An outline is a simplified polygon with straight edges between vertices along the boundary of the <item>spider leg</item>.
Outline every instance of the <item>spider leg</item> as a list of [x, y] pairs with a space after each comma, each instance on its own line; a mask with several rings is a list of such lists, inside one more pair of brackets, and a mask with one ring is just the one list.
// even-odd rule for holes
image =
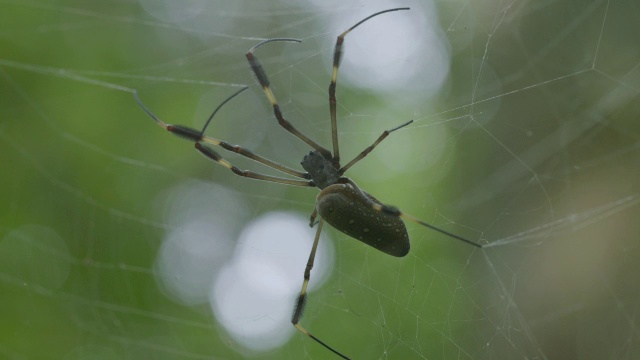
[[372, 202], [372, 207], [376, 210], [389, 215], [401, 217], [405, 219], [426, 227], [448, 236], [457, 240], [461, 241], [478, 248], [482, 248], [482, 245], [457, 235], [437, 227], [408, 214], [402, 212], [397, 208], [392, 206], [381, 204], [377, 204]]
[[246, 53], [246, 57], [266, 96], [273, 108], [274, 114], [278, 121], [279, 125], [312, 147], [320, 152], [327, 158], [331, 158], [331, 153], [325, 148], [299, 131], [288, 121], [284, 117], [281, 111], [276, 98], [270, 88], [270, 83], [262, 65], [254, 54], [255, 49], [269, 42], [278, 41], [300, 42], [300, 40], [294, 39], [269, 39], [258, 44], [253, 47]]
[[341, 177], [349, 168], [369, 154], [375, 147], [391, 133], [395, 131], [412, 123], [414, 121], [411, 120], [401, 125], [389, 130], [385, 130], [372, 145], [369, 146], [351, 161], [340, 169], [338, 173]]
[[314, 219], [316, 219], [318, 214], [317, 209], [318, 208], [314, 208], [314, 209], [311, 215], [310, 216], [310, 220], [309, 225], [312, 229], [318, 222]]
[[464, 242], [475, 247], [482, 248], [482, 245], [435, 226], [403, 212], [399, 209], [395, 207], [375, 202], [370, 199], [366, 195], [353, 181], [345, 177], [343, 177], [340, 182], [350, 184], [356, 191], [360, 192], [362, 198], [370, 204], [373, 209], [382, 213], [392, 216], [400, 217], [415, 223], [426, 227], [457, 240]]
[[299, 178], [309, 179], [308, 174], [300, 172], [265, 158], [237, 145], [232, 145], [214, 138], [203, 135], [204, 131], [217, 111], [228, 101], [248, 88], [245, 87], [233, 94], [219, 105], [208, 119], [206, 124], [202, 131], [187, 126], [168, 124], [164, 122], [159, 118], [144, 105], [135, 91], [134, 97], [138, 104], [156, 123], [167, 131], [181, 138], [195, 142], [198, 150], [207, 157], [231, 170], [236, 174], [240, 176], [292, 185], [299, 186], [314, 186], [311, 181], [299, 181], [265, 175], [239, 169], [222, 158], [217, 152], [201, 143], [209, 143], [220, 146], [226, 150], [236, 153], [272, 168]]
[[315, 184], [311, 181], [294, 180], [272, 176], [240, 169], [221, 157], [216, 151], [209, 147], [204, 145], [200, 142], [196, 142], [194, 147], [206, 157], [230, 170], [235, 174], [239, 176], [260, 180], [296, 186], [315, 187]]
[[299, 178], [308, 179], [311, 177], [305, 172], [301, 172], [275, 162], [256, 154], [249, 150], [240, 146], [236, 145], [231, 145], [223, 141], [207, 136], [203, 136], [200, 141], [202, 142], [209, 143], [220, 146], [226, 150], [233, 152], [275, 169]]
[[345, 31], [337, 37], [336, 43], [334, 48], [332, 76], [329, 88], [329, 100], [332, 132], [333, 154], [333, 160], [335, 165], [339, 164], [340, 157], [339, 152], [336, 112], [336, 97], [335, 95], [338, 70], [343, 54], [343, 45], [346, 35], [361, 24], [370, 19], [376, 16], [384, 13], [402, 10], [410, 10], [406, 7], [404, 8], [397, 8], [381, 11], [373, 14], [360, 21]]
[[337, 355], [344, 359], [350, 359], [334, 349], [313, 335], [299, 324], [299, 321], [302, 317], [306, 303], [307, 297], [307, 289], [310, 278], [311, 269], [313, 268], [316, 252], [324, 220], [320, 219], [311, 252], [305, 269], [303, 285], [295, 305], [293, 316], [291, 321], [295, 328], [307, 336], [320, 344]]

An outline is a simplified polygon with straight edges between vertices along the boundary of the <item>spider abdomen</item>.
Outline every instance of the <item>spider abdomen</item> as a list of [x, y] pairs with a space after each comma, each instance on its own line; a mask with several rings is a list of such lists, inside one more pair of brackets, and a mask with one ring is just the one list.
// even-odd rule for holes
[[[378, 204], [380, 203], [375, 197], [362, 191], [358, 191], [348, 184], [333, 184], [321, 191], [317, 197], [316, 206], [319, 215], [327, 222], [338, 230], [354, 238], [387, 254], [399, 257], [405, 256], [409, 252], [410, 244], [405, 224], [400, 218], [377, 211], [371, 206], [371, 201]], [[363, 193], [368, 199], [363, 198]]]

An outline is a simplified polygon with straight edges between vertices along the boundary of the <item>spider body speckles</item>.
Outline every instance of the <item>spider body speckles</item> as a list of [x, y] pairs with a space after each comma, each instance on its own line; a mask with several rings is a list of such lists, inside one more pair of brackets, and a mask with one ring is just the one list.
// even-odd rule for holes
[[399, 217], [382, 214], [371, 207], [371, 202], [381, 204], [376, 198], [354, 186], [353, 182], [348, 183], [330, 185], [321, 191], [316, 198], [316, 209], [321, 218], [338, 230], [354, 238], [387, 254], [398, 257], [404, 256], [409, 252], [410, 246], [408, 234], [404, 223]]
[[[274, 115], [281, 127], [314, 149], [304, 157], [301, 164], [305, 172], [296, 170], [256, 154], [240, 146], [230, 144], [204, 134], [213, 117], [222, 106], [247, 88], [242, 88], [226, 99], [216, 108], [207, 120], [202, 131], [181, 125], [173, 125], [165, 123], [147, 109], [134, 91], [134, 97], [142, 109], [160, 126], [169, 132], [182, 138], [194, 142], [197, 150], [206, 157], [242, 177], [294, 186], [316, 187], [321, 190], [316, 199], [316, 206], [311, 216], [310, 226], [317, 226], [316, 234], [305, 270], [302, 288], [296, 301], [291, 321], [294, 327], [307, 336], [342, 358], [348, 359], [348, 357], [329, 346], [299, 324], [307, 301], [307, 288], [321, 232], [325, 221], [340, 231], [378, 250], [397, 257], [405, 256], [410, 250], [409, 238], [403, 219], [411, 221], [476, 247], [481, 247], [479, 244], [434, 226], [402, 212], [397, 208], [383, 204], [373, 196], [363, 191], [351, 180], [343, 175], [352, 166], [361, 160], [391, 133], [410, 124], [413, 120], [384, 132], [370, 145], [344, 166], [340, 166], [335, 95], [339, 63], [342, 56], [345, 36], [351, 31], [369, 19], [385, 13], [410, 9], [408, 8], [394, 8], [375, 13], [363, 19], [342, 33], [337, 38], [334, 50], [332, 74], [329, 89], [329, 96], [333, 152], [327, 149], [295, 128], [283, 115], [276, 98], [269, 86], [269, 79], [254, 52], [260, 46], [273, 42], [300, 42], [300, 40], [286, 38], [268, 39], [257, 44], [246, 53], [246, 57], [269, 102], [272, 106]], [[213, 145], [248, 158], [296, 179], [268, 175], [240, 169], [219, 155], [217, 151], [209, 145]], [[314, 222], [319, 214], [320, 220]]]

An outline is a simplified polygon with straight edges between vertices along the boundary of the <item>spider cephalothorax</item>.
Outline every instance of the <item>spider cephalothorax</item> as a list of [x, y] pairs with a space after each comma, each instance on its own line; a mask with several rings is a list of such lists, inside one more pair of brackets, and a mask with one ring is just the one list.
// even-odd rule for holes
[[338, 169], [333, 165], [332, 159], [328, 159], [316, 150], [317, 151], [312, 151], [305, 155], [301, 163], [302, 167], [306, 170], [317, 188], [324, 189], [328, 186], [336, 183], [341, 176]]

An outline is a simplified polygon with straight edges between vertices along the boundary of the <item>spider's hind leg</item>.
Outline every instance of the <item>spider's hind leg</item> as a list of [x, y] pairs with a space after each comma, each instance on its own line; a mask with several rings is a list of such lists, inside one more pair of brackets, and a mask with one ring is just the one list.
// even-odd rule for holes
[[331, 347], [316, 337], [298, 323], [302, 317], [307, 299], [307, 289], [310, 278], [311, 269], [313, 268], [316, 252], [324, 220], [320, 219], [318, 225], [314, 241], [305, 270], [302, 288], [296, 302], [291, 322], [292, 322], [293, 326], [305, 335], [320, 344], [327, 349], [344, 359], [349, 359], [349, 358]]
[[368, 198], [364, 192], [351, 180], [347, 178], [342, 178], [344, 182], [350, 184], [356, 191], [360, 192], [361, 197], [366, 200], [373, 209], [384, 214], [392, 216], [400, 217], [404, 219], [426, 227], [457, 240], [464, 242], [475, 247], [481, 248], [484, 247], [480, 244], [435, 226], [403, 212], [398, 208], [393, 206], [377, 203]]

